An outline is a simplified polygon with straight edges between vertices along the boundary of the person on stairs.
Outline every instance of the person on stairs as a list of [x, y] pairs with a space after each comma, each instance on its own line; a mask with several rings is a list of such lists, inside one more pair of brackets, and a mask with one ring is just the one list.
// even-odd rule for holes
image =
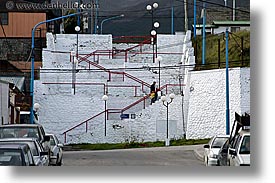
[[155, 80], [152, 85], [150, 87], [150, 92], [151, 104], [155, 102], [157, 98], [156, 84]]

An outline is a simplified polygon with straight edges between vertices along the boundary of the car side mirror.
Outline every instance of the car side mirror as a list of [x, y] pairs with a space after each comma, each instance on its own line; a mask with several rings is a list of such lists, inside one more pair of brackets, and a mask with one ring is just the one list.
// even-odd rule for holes
[[209, 144], [207, 144], [202, 147], [206, 148], [210, 148]]
[[234, 156], [238, 155], [237, 154], [235, 149], [229, 149], [229, 154]]
[[48, 152], [44, 151], [42, 152], [40, 152], [40, 156], [43, 156], [48, 155]]
[[50, 136], [45, 135], [44, 138], [44, 143], [46, 141], [50, 141]]
[[63, 148], [63, 144], [57, 144], [57, 146]]

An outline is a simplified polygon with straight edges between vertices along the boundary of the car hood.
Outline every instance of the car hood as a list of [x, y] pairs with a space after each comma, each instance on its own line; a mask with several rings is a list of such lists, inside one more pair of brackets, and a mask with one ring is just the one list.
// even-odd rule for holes
[[211, 149], [214, 154], [217, 155], [218, 155], [220, 148], [213, 148]]
[[243, 154], [241, 155], [240, 156], [240, 160], [241, 162], [239, 163], [244, 164], [250, 165], [250, 154]]

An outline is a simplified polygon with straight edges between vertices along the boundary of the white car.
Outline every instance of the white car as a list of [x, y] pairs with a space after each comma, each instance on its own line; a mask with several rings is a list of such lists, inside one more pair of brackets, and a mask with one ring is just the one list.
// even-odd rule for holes
[[30, 148], [33, 155], [33, 159], [35, 164], [35, 166], [48, 166], [49, 164], [48, 152], [46, 151], [44, 151], [44, 149], [40, 143], [39, 143], [37, 139], [33, 138], [7, 138], [5, 139], [0, 139], [0, 144], [4, 143], [7, 144], [27, 144]]
[[230, 146], [228, 150], [229, 167], [230, 166], [250, 166], [250, 130], [243, 130], [239, 132], [234, 139], [233, 143]]
[[63, 152], [62, 147], [63, 149], [63, 144], [61, 144], [56, 136], [57, 135], [51, 134], [47, 134], [47, 136], [50, 136], [50, 147], [51, 151], [50, 160], [50, 164], [53, 165], [61, 166], [62, 164], [63, 156]]
[[212, 137], [208, 143], [209, 144], [204, 145], [204, 150], [205, 148], [204, 155], [204, 161], [206, 166], [216, 166], [218, 163], [218, 154], [220, 149], [229, 137], [229, 135], [219, 135]]

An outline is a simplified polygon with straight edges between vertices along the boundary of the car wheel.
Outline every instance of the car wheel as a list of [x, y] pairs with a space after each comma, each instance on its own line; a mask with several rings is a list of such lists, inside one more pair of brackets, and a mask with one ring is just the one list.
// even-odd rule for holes
[[[60, 160], [60, 161], [56, 163], [57, 166], [61, 166], [62, 164], [62, 156]], [[57, 158], [57, 162], [58, 160], [60, 158]]]

